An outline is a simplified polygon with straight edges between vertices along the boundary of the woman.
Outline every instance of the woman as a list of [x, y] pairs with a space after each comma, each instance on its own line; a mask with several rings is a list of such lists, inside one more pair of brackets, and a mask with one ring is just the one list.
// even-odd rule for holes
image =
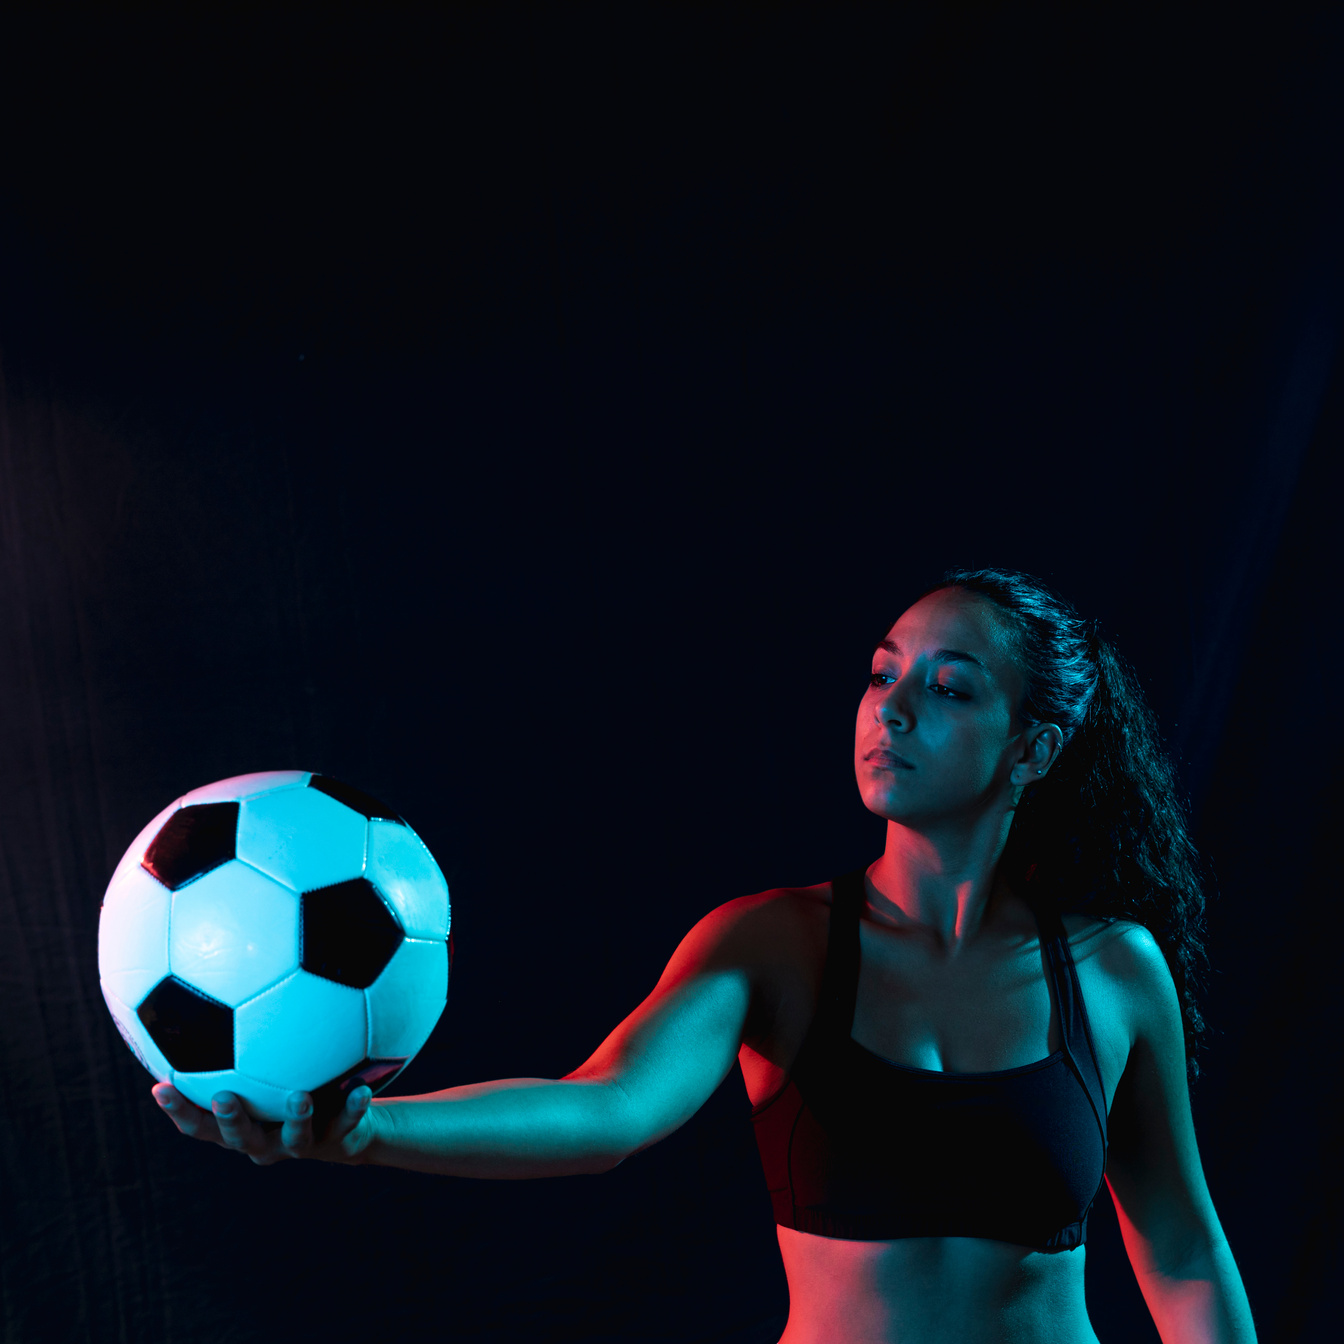
[[361, 1087], [322, 1137], [313, 1135], [311, 1098], [295, 1093], [282, 1128], [263, 1131], [226, 1092], [205, 1112], [162, 1083], [154, 1094], [182, 1132], [241, 1150], [263, 1165], [287, 1157], [384, 1164], [463, 1176], [513, 1178], [604, 1171], [682, 1125], [740, 1060], [776, 1215], [792, 1305], [782, 1344], [845, 1341], [1013, 1341], [1056, 1344], [1095, 1340], [1083, 1302], [1086, 1216], [1106, 1172], [1133, 1267], [1164, 1344], [1254, 1340], [1246, 1295], [1205, 1186], [1192, 1127], [1186, 1073], [1202, 1025], [1194, 1001], [1202, 909], [1197, 866], [1138, 684], [1091, 627], [1037, 581], [1017, 573], [957, 570], [905, 612], [877, 647], [856, 726], [855, 767], [865, 806], [888, 821], [885, 852], [865, 870], [812, 888], [778, 890], [729, 902], [702, 919], [682, 942], [653, 992], [580, 1068], [562, 1080], [514, 1079], [377, 1102]]

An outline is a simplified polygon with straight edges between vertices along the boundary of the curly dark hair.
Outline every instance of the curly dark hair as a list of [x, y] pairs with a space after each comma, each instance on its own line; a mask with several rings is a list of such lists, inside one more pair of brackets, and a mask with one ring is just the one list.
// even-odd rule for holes
[[1162, 746], [1157, 724], [1133, 670], [1076, 610], [1035, 577], [1004, 569], [951, 570], [928, 593], [955, 586], [991, 600], [1009, 619], [1027, 684], [1020, 713], [1025, 723], [1051, 722], [1062, 730], [1065, 746], [1052, 770], [1022, 793], [1000, 864], [1001, 873], [1034, 906], [1135, 921], [1148, 929], [1162, 950], [1180, 998], [1189, 1077], [1196, 1078], [1204, 1024], [1198, 1001], [1206, 974], [1204, 864], [1189, 837], [1184, 808], [1171, 761]]

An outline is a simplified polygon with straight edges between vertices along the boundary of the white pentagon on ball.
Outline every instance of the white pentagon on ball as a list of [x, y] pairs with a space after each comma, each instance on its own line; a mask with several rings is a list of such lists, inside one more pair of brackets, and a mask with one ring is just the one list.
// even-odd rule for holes
[[447, 884], [428, 850], [397, 813], [355, 788], [307, 771], [251, 773], [194, 789], [160, 812], [138, 836], [117, 865], [105, 896], [99, 930], [99, 970], [103, 993], [118, 1030], [149, 1072], [204, 1107], [218, 1090], [235, 1092], [256, 1119], [280, 1120], [289, 1091], [310, 1091], [322, 1112], [336, 1109], [346, 1091], [362, 1082], [379, 1091], [423, 1047], [446, 1003], [450, 912]]

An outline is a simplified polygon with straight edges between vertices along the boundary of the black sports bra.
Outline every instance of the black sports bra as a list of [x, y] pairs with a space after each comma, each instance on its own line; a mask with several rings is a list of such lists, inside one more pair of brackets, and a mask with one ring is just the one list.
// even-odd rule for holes
[[945, 1073], [894, 1064], [851, 1039], [860, 961], [860, 917], [865, 894], [863, 869], [834, 880], [827, 951], [818, 1008], [786, 1084], [752, 1112], [753, 1125], [778, 1225], [825, 1236], [863, 1241], [934, 1236], [986, 1237], [1053, 1253], [1084, 1244], [1088, 1214], [1102, 1183], [1107, 1152], [1105, 1095], [1068, 940], [1058, 913], [1036, 914], [1060, 1019], [1063, 1047], [1045, 1059], [1018, 1068], [986, 1073]]

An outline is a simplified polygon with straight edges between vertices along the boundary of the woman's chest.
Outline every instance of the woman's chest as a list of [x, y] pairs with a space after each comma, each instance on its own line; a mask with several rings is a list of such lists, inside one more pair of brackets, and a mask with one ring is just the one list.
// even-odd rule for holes
[[[1035, 933], [988, 938], [952, 957], [865, 921], [860, 928], [860, 955], [851, 1036], [870, 1053], [905, 1067], [944, 1073], [994, 1073], [1043, 1061], [1063, 1047], [1065, 1029], [1046, 954]], [[1131, 1038], [1123, 998], [1109, 981], [1103, 955], [1105, 925], [1068, 918], [1068, 924], [1083, 1007], [1108, 1102], [1123, 1071]], [[757, 1105], [782, 1087], [815, 1012], [820, 975], [815, 969], [780, 986], [770, 1037], [744, 1045], [740, 1058], [749, 1094]]]
[[888, 930], [865, 922], [860, 928], [860, 957], [851, 1030], [854, 1039], [872, 1053], [903, 1066], [937, 1072], [978, 1073], [1010, 1069], [1036, 1062], [1060, 1048], [1060, 1026], [1044, 958], [1037, 940], [986, 937], [953, 953], [932, 947], [928, 938]]

